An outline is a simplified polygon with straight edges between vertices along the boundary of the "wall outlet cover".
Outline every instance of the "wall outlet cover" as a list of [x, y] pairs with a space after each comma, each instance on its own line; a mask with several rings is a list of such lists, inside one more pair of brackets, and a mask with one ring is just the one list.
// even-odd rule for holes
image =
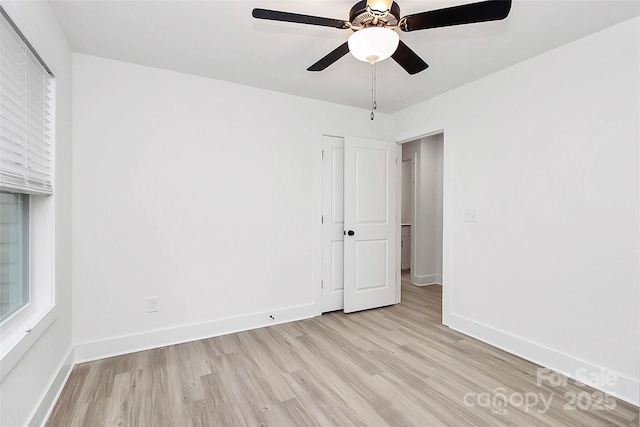
[[477, 210], [475, 209], [465, 209], [465, 222], [478, 222], [478, 217]]

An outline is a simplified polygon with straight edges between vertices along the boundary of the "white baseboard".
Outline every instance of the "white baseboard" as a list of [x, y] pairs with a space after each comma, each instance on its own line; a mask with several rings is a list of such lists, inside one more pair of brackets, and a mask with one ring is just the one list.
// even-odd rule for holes
[[188, 325], [102, 340], [75, 344], [75, 363], [80, 363], [145, 350], [244, 331], [318, 316], [316, 304], [304, 305], [235, 317], [215, 320], [198, 324]]
[[558, 351], [507, 333], [458, 315], [450, 314], [449, 327], [455, 330], [485, 342], [510, 353], [537, 364], [601, 391], [621, 400], [638, 406], [640, 399], [640, 381], [612, 371], [606, 371], [616, 376], [612, 385], [591, 383], [585, 380], [586, 376], [592, 373], [600, 373], [603, 368], [576, 358]]
[[50, 415], [71, 373], [74, 366], [74, 350], [72, 347], [67, 356], [58, 370], [58, 372], [31, 418], [31, 420], [28, 425], [29, 427], [44, 426]]
[[432, 274], [434, 275], [427, 275], [423, 276], [415, 275], [411, 275], [411, 283], [417, 286], [424, 286], [438, 284], [442, 284], [442, 275]]

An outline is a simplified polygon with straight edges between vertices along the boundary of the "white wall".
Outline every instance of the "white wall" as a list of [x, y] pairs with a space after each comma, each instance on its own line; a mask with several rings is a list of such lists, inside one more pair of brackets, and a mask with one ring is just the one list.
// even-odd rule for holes
[[[74, 145], [73, 161], [74, 337], [78, 361], [271, 324], [270, 314], [279, 322], [319, 315], [319, 279], [314, 281], [314, 171], [319, 164], [321, 134], [377, 137], [376, 127], [384, 128], [385, 115], [379, 113], [373, 123], [366, 111], [208, 79], [74, 53], [73, 117]], [[158, 295], [160, 312], [147, 314], [146, 299]]]
[[415, 274], [419, 284], [433, 284], [442, 282], [442, 177], [443, 145], [443, 134], [439, 133], [421, 138], [420, 145], [420, 188], [417, 224], [422, 235], [420, 252], [422, 261], [419, 268]]
[[413, 188], [414, 184], [413, 173], [413, 159], [405, 159], [403, 154], [402, 164], [401, 203], [401, 224], [410, 224], [413, 216]]
[[[618, 374], [618, 385], [606, 389], [638, 405], [639, 315], [639, 125], [639, 17], [524, 62], [393, 115], [400, 141], [444, 129], [444, 321], [450, 326], [549, 367], [574, 375], [577, 369], [602, 367]], [[465, 208], [477, 209], [479, 223], [464, 223]]]
[[66, 41], [47, 3], [43, 2], [28, 2], [2, 1], [0, 3], [52, 71], [56, 77], [55, 202], [55, 265], [56, 319], [40, 337], [0, 383], [0, 425], [4, 427], [32, 424], [37, 426], [44, 420], [72, 365], [73, 359], [71, 329], [71, 120], [71, 53]]
[[440, 133], [433, 136], [434, 140], [430, 142], [425, 142], [431, 144], [435, 159], [434, 172], [435, 178], [434, 182], [435, 192], [435, 239], [435, 264], [434, 269], [436, 277], [435, 282], [442, 285], [443, 263], [443, 187], [444, 145], [444, 134]]

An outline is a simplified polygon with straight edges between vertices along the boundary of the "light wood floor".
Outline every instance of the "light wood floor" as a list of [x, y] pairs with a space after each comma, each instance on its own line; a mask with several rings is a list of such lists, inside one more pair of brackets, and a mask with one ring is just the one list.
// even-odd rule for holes
[[[399, 305], [347, 315], [338, 311], [312, 319], [162, 348], [81, 364], [75, 367], [49, 420], [47, 426], [375, 426], [639, 426], [638, 408], [618, 400], [614, 410], [597, 410], [611, 399], [588, 387], [575, 385], [571, 379], [565, 387], [553, 387], [548, 384], [536, 385], [536, 365], [441, 326], [441, 286], [417, 287], [403, 282], [403, 302]], [[583, 395], [582, 403], [592, 409], [570, 409], [572, 396], [589, 393], [589, 403]], [[510, 400], [506, 405], [494, 406], [489, 403], [501, 392]], [[547, 412], [542, 400], [534, 406], [534, 394], [551, 403]], [[522, 399], [528, 399], [532, 406], [527, 408]]]

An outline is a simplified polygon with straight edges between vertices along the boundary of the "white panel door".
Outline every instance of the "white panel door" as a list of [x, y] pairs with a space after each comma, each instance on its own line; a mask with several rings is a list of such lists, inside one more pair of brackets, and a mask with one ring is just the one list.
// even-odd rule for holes
[[323, 136], [322, 146], [323, 150], [322, 176], [323, 188], [322, 249], [322, 312], [334, 311], [343, 309], [344, 303], [344, 270], [343, 266], [344, 258], [343, 242], [344, 220], [344, 139], [340, 137]]
[[397, 144], [390, 142], [346, 137], [344, 153], [344, 227], [346, 234], [344, 238], [344, 311], [348, 313], [398, 303], [399, 278], [397, 262], [399, 225], [397, 217]]

